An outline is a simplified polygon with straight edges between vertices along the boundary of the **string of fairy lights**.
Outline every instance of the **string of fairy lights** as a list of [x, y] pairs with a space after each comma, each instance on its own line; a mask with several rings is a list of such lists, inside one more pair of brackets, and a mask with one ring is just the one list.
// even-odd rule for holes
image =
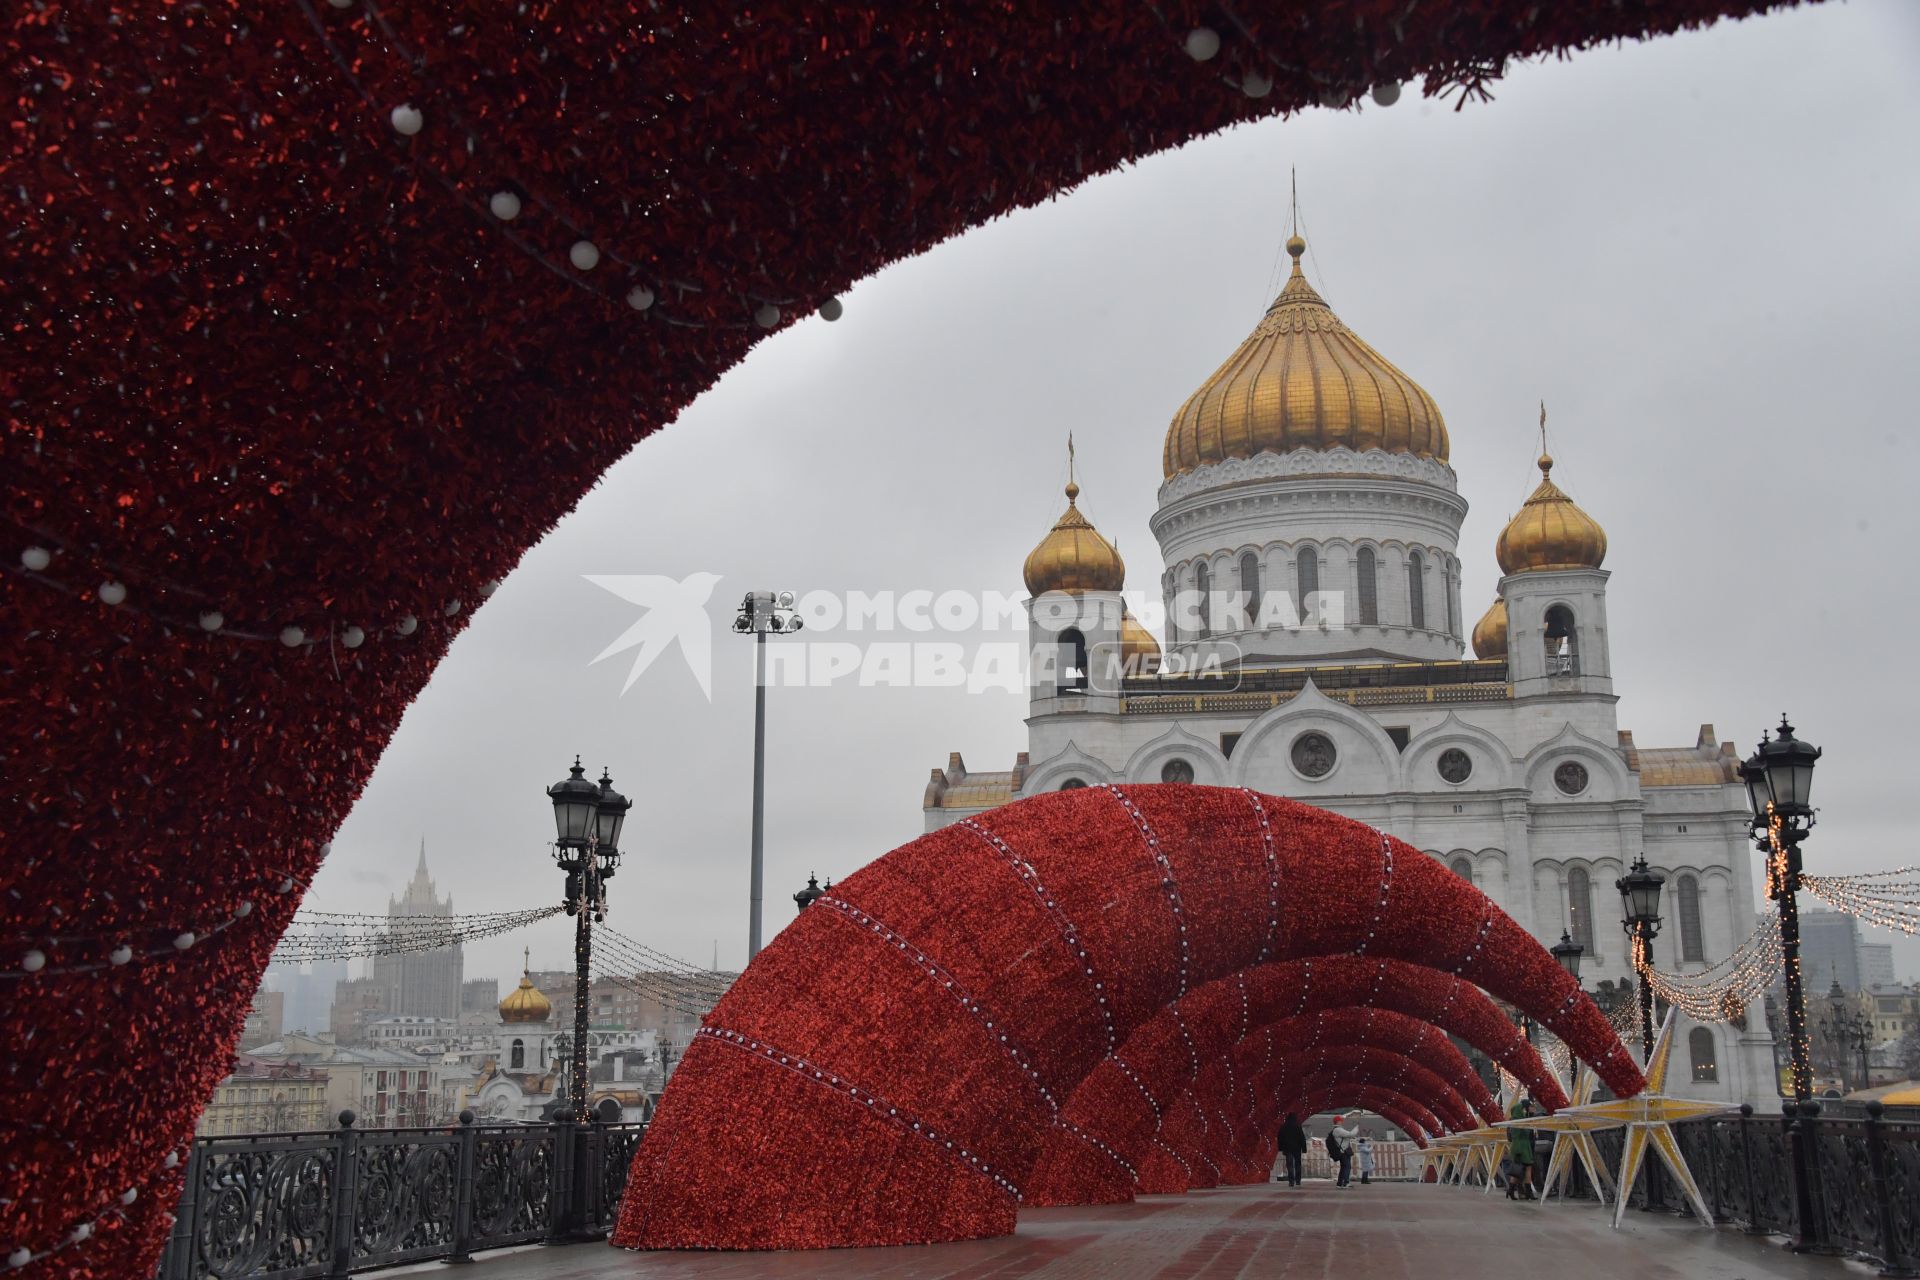
[[[1777, 922], [1769, 918], [1760, 922], [1750, 936], [1730, 956], [1695, 974], [1674, 974], [1659, 969], [1646, 962], [1635, 966], [1645, 977], [1655, 996], [1697, 1022], [1730, 1022], [1744, 1015], [1747, 1005], [1771, 987], [1782, 970], [1783, 952]], [[1637, 1001], [1633, 1003], [1636, 1024], [1638, 1020]]]
[[552, 906], [514, 911], [442, 916], [393, 916], [300, 909], [279, 941], [276, 956], [294, 962], [355, 959], [443, 949], [506, 933], [558, 915], [564, 908]]
[[1829, 906], [1882, 927], [1897, 930], [1910, 937], [1920, 931], [1920, 868], [1903, 867], [1892, 870], [1845, 876], [1800, 875], [1800, 886]]

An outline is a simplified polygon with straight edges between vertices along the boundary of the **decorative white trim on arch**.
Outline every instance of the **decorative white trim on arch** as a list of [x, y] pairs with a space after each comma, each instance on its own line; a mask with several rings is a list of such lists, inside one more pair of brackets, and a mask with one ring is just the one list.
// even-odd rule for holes
[[1229, 785], [1229, 762], [1215, 744], [1188, 731], [1177, 722], [1165, 732], [1140, 746], [1129, 759], [1120, 773], [1129, 782], [1156, 783], [1161, 782], [1160, 771], [1167, 761], [1176, 757], [1188, 760], [1194, 767], [1195, 783], [1203, 785]]
[[1084, 752], [1072, 740], [1061, 751], [1044, 761], [1029, 768], [1018, 795], [1022, 798], [1057, 790], [1063, 782], [1078, 777], [1090, 785], [1101, 785], [1118, 780], [1110, 766]]
[[1157, 496], [1161, 506], [1192, 494], [1249, 481], [1319, 475], [1359, 475], [1389, 477], [1430, 484], [1452, 492], [1457, 490], [1456, 473], [1446, 464], [1434, 459], [1376, 449], [1357, 452], [1343, 446], [1324, 450], [1301, 448], [1286, 453], [1262, 452], [1250, 458], [1229, 458], [1184, 472], [1164, 481]]
[[[1398, 769], [1399, 752], [1381, 725], [1365, 713], [1329, 698], [1308, 678], [1298, 695], [1261, 714], [1246, 726], [1235, 746], [1229, 765], [1234, 785], [1252, 786], [1247, 775], [1249, 766], [1261, 753], [1261, 745], [1268, 736], [1291, 729], [1300, 730], [1331, 723], [1350, 731], [1374, 749], [1389, 779], [1389, 791], [1402, 790]], [[1338, 763], [1325, 780], [1328, 794], [1343, 794], [1334, 779], [1343, 769]], [[1316, 786], [1312, 781], [1303, 785]]]

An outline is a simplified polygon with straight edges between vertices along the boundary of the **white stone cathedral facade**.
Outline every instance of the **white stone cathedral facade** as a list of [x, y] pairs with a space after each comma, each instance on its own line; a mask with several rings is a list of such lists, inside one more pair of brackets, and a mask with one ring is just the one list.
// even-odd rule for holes
[[[1754, 929], [1753, 864], [1736, 751], [1704, 724], [1693, 746], [1642, 748], [1617, 724], [1606, 610], [1605, 532], [1550, 479], [1552, 459], [1542, 455], [1540, 484], [1498, 539], [1499, 595], [1471, 631], [1475, 658], [1467, 659], [1457, 535], [1467, 510], [1448, 462], [1447, 429], [1433, 398], [1345, 327], [1302, 276], [1298, 238], [1291, 240], [1293, 276], [1245, 343], [1180, 409], [1166, 435], [1158, 509], [1150, 524], [1164, 558], [1165, 652], [1124, 604], [1125, 569], [1116, 550], [1080, 513], [1072, 484], [1067, 510], [1026, 562], [1035, 649], [1057, 659], [1034, 663], [1028, 748], [1007, 772], [969, 772], [958, 752], [933, 773], [923, 799], [927, 830], [1026, 795], [1101, 782], [1182, 782], [1251, 787], [1347, 814], [1420, 847], [1475, 884], [1548, 946], [1567, 933], [1584, 946], [1583, 983], [1632, 978], [1616, 880], [1640, 854], [1667, 878], [1654, 962], [1666, 971], [1696, 972], [1725, 957]], [[1745, 1024], [1683, 1025], [1677, 1037], [1672, 1091], [1755, 1103], [1777, 1097], [1771, 1039], [1757, 1007]]]

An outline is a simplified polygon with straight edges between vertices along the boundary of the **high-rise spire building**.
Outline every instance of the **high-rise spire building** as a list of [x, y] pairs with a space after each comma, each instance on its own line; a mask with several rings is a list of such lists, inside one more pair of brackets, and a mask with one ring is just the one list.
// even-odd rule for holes
[[[375, 957], [372, 977], [387, 992], [387, 1013], [459, 1019], [464, 966], [462, 949], [456, 944], [441, 949]], [[452, 897], [439, 898], [427, 868], [425, 840], [422, 836], [415, 873], [400, 898], [390, 898], [388, 917], [451, 917]]]

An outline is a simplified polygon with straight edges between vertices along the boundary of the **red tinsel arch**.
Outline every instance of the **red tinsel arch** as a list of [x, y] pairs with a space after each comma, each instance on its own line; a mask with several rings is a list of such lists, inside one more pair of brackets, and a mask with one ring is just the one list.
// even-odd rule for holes
[[[1010, 1231], [1017, 1201], [1063, 1102], [1105, 1063], [1132, 1071], [1118, 1049], [1188, 992], [1245, 969], [1315, 957], [1381, 958], [1431, 966], [1508, 999], [1569, 1043], [1623, 1096], [1639, 1091], [1641, 1077], [1608, 1023], [1551, 956], [1479, 891], [1421, 852], [1355, 821], [1253, 792], [1186, 785], [1088, 788], [1039, 796], [933, 833], [891, 852], [842, 882], [775, 939], [716, 1007], [680, 1066], [635, 1164], [615, 1241], [638, 1247], [811, 1247], [964, 1238]], [[1417, 1064], [1360, 1045], [1326, 1049], [1315, 1069], [1348, 1067], [1404, 1086], [1453, 1126], [1478, 1123], [1450, 1085]], [[1155, 1052], [1198, 1062], [1183, 1039]]]
[[1372, 84], [1425, 78], [1427, 93], [1481, 93], [1510, 58], [1546, 55], [1761, 11], [1790, 0], [1332, 1], [1318, 5], [1105, 2], [965, 9], [822, 4], [504, 7], [479, 3], [79, 4], [21, 0], [0, 21], [9, 118], [0, 183], [13, 213], [0, 253], [8, 290], [0, 605], [11, 643], [0, 647], [0, 804], [8, 853], [0, 877], [0, 1037], [13, 1115], [0, 1176], [0, 1247], [66, 1273], [123, 1276], [151, 1268], [178, 1188], [177, 1155], [224, 1066], [269, 951], [405, 709], [488, 590], [615, 459], [682, 409], [761, 337], [881, 267], [1110, 168], [1237, 121], [1353, 99]]

